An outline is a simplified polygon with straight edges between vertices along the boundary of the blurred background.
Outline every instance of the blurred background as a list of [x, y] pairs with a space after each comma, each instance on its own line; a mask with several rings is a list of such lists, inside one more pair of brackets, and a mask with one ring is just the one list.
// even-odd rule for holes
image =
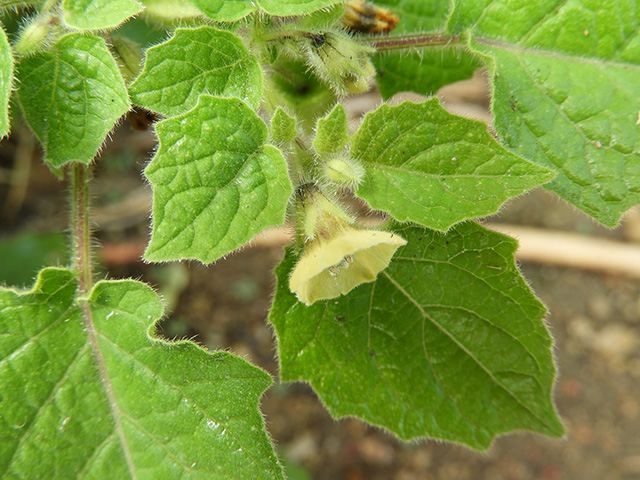
[[[354, 419], [332, 420], [307, 384], [274, 384], [261, 401], [269, 431], [292, 479], [344, 480], [482, 479], [501, 480], [538, 479], [623, 480], [640, 479], [640, 261], [632, 259], [640, 249], [640, 211], [629, 211], [620, 229], [604, 229], [554, 195], [539, 189], [508, 203], [499, 214], [482, 222], [513, 234], [522, 242], [521, 271], [550, 311], [546, 320], [556, 342], [555, 351], [559, 374], [554, 398], [568, 431], [566, 439], [551, 439], [524, 432], [498, 438], [488, 452], [477, 453], [460, 446], [427, 440], [402, 443], [389, 434]], [[160, 265], [144, 264], [140, 259], [149, 235], [150, 191], [141, 174], [156, 145], [152, 129], [140, 130], [152, 119], [142, 113], [121, 122], [96, 163], [92, 195], [97, 278], [136, 278], [152, 284], [163, 296], [168, 310], [160, 333], [169, 338], [190, 338], [212, 349], [228, 349], [278, 377], [275, 338], [266, 318], [275, 281], [272, 270], [281, 257], [286, 230], [262, 236], [252, 245], [208, 267], [195, 262]], [[18, 118], [14, 118], [14, 134], [0, 144], [0, 283], [29, 286], [41, 265], [67, 265], [67, 185], [54, 177], [42, 163], [38, 144]], [[453, 112], [490, 122], [486, 81], [480, 73], [471, 80], [448, 86], [439, 92], [445, 106]], [[364, 113], [382, 102], [376, 91], [345, 101], [355, 127]], [[402, 94], [391, 102], [421, 98]], [[628, 260], [625, 267], [615, 263], [616, 255]], [[577, 248], [586, 239], [586, 249]]]

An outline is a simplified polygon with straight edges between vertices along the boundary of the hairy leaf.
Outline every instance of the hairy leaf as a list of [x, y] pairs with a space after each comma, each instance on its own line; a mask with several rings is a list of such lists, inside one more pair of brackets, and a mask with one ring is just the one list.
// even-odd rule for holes
[[292, 192], [287, 165], [280, 151], [271, 145], [266, 145], [268, 134], [266, 125], [251, 109], [238, 99], [219, 98], [203, 95], [194, 109], [182, 115], [159, 122], [156, 127], [159, 144], [158, 152], [144, 171], [153, 188], [153, 233], [144, 258], [151, 261], [162, 261], [182, 259], [197, 259], [204, 263], [209, 263], [240, 247], [265, 228], [283, 223], [288, 199]]
[[277, 144], [291, 141], [295, 139], [297, 135], [296, 122], [295, 118], [288, 115], [281, 107], [277, 107], [270, 124], [270, 133], [273, 142]]
[[361, 285], [346, 296], [305, 307], [288, 289], [288, 276], [296, 261], [290, 249], [276, 272], [278, 279], [276, 294], [269, 318], [277, 334], [281, 377], [285, 381], [308, 381], [335, 418], [354, 416], [388, 429], [404, 440], [427, 437], [459, 442], [477, 449], [487, 449], [496, 435], [520, 429], [527, 429], [553, 436], [561, 436], [564, 430], [550, 397], [556, 371], [551, 352], [552, 340], [542, 319], [545, 310], [521, 277], [514, 263], [515, 240], [468, 222], [453, 229], [446, 235], [416, 227], [407, 227], [397, 230], [409, 243], [397, 251], [389, 267], [379, 274], [376, 282]]
[[218, 21], [236, 21], [256, 11], [262, 10], [268, 14], [278, 16], [285, 16], [306, 15], [320, 9], [324, 9], [340, 2], [340, 0], [290, 0], [286, 1], [278, 0], [227, 0], [223, 1], [217, 0], [193, 0], [193, 3], [207, 16], [213, 20]]
[[158, 296], [146, 285], [131, 280], [98, 282], [88, 299], [77, 300], [75, 296], [77, 286], [73, 273], [62, 269], [51, 268], [41, 271], [33, 290], [21, 293], [0, 288], [0, 475], [4, 478], [164, 478], [250, 478], [263, 479], [284, 478], [258, 409], [259, 397], [272, 381], [267, 373], [228, 352], [208, 352], [188, 341], [169, 343], [152, 336], [163, 309]]
[[4, 28], [0, 24], [0, 139], [8, 135], [10, 129], [9, 106], [9, 101], [11, 93], [13, 78], [13, 58], [11, 50]]
[[257, 111], [262, 99], [262, 71], [256, 58], [248, 52], [241, 39], [233, 33], [216, 29], [208, 26], [192, 29], [178, 28], [172, 38], [161, 44], [148, 49], [145, 64], [139, 76], [129, 88], [134, 103], [165, 115], [172, 116], [188, 111], [196, 105], [199, 95], [204, 94], [233, 97], [239, 97]]
[[604, 3], [600, 1], [574, 2], [555, 0], [540, 4], [520, 0], [503, 3], [476, 0], [462, 3], [454, 13], [449, 27], [454, 33], [470, 28], [472, 48], [489, 57], [493, 87], [494, 125], [499, 135], [508, 146], [525, 157], [559, 172], [555, 180], [545, 186], [607, 226], [616, 226], [625, 211], [640, 202], [640, 33], [637, 15], [628, 13], [640, 8], [636, 1], [627, 2], [615, 1]]
[[[400, 51], [382, 52], [374, 57], [374, 62], [378, 72], [377, 83], [382, 97], [386, 99], [400, 92], [410, 91], [420, 94], [428, 95], [434, 93], [442, 86], [471, 77], [473, 71], [481, 66], [477, 59], [467, 51], [442, 48], [424, 48], [417, 51]], [[400, 19], [397, 28], [392, 31], [391, 35], [407, 33], [444, 31], [444, 24], [450, 8], [450, 2], [446, 0], [425, 1], [421, 0], [381, 0], [374, 3], [391, 10]]]
[[42, 144], [46, 163], [55, 170], [68, 162], [91, 162], [115, 123], [130, 107], [129, 100], [122, 76], [103, 39], [92, 35], [73, 33], [61, 37], [51, 50], [21, 59], [17, 68], [20, 88], [17, 93], [27, 122]]
[[384, 210], [400, 221], [412, 221], [442, 231], [463, 220], [495, 213], [505, 201], [553, 178], [554, 174], [550, 171], [510, 153], [493, 139], [484, 123], [452, 115], [442, 108], [437, 98], [419, 104], [405, 102], [397, 106], [384, 105], [366, 116], [362, 125], [352, 138], [351, 155], [361, 161], [368, 173], [356, 193], [374, 208]]
[[318, 119], [315, 137], [313, 143], [314, 148], [320, 156], [327, 156], [341, 152], [349, 141], [348, 121], [345, 109], [341, 104], [337, 104], [329, 114], [322, 118]]
[[62, 7], [64, 14], [63, 18], [66, 24], [77, 29], [88, 30], [92, 30], [114, 28], [125, 21], [129, 18], [141, 12], [144, 8], [137, 0], [63, 0]]
[[[194, 4], [197, 0], [139, 0], [145, 5], [145, 16], [148, 16], [166, 25], [172, 25], [177, 26], [184, 22], [192, 19], [201, 15], [200, 11]], [[210, 4], [221, 0], [203, 0]]]

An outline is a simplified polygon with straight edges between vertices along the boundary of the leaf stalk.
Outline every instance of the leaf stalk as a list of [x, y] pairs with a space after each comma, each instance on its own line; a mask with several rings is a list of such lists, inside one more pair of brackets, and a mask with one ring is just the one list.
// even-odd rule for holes
[[72, 253], [73, 269], [78, 278], [78, 291], [81, 296], [90, 290], [93, 284], [92, 271], [92, 263], [90, 243], [89, 202], [89, 186], [92, 176], [91, 167], [81, 163], [77, 162], [72, 165], [71, 183], [71, 204], [72, 238]]
[[387, 51], [407, 49], [419, 47], [425, 47], [448, 46], [460, 42], [460, 35], [452, 35], [436, 33], [429, 33], [425, 34], [415, 34], [379, 37], [381, 36], [359, 37], [360, 41], [373, 47], [378, 51]]

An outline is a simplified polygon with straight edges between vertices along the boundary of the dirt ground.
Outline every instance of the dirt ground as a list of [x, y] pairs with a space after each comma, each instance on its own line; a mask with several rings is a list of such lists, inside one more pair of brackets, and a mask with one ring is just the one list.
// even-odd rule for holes
[[[524, 263], [521, 267], [525, 277], [551, 312], [546, 319], [556, 342], [555, 353], [560, 374], [554, 397], [568, 432], [566, 439], [550, 439], [526, 432], [499, 437], [488, 452], [478, 453], [456, 445], [425, 440], [404, 444], [389, 434], [354, 419], [332, 420], [307, 384], [277, 384], [278, 368], [275, 356], [275, 337], [265, 321], [275, 280], [272, 271], [282, 254], [280, 247], [258, 247], [245, 250], [211, 266], [190, 263], [168, 266], [146, 265], [138, 260], [148, 235], [148, 197], [140, 173], [154, 146], [151, 134], [133, 132], [126, 122], [116, 133], [97, 170], [94, 194], [96, 233], [103, 266], [97, 275], [111, 278], [134, 277], [150, 282], [163, 293], [171, 311], [162, 328], [167, 337], [190, 337], [212, 349], [229, 349], [270, 372], [277, 381], [263, 398], [262, 409], [280, 454], [291, 467], [291, 478], [326, 480], [413, 480], [446, 479], [529, 480], [537, 479], [620, 480], [640, 479], [640, 281], [619, 275], [586, 272], [580, 269]], [[0, 240], [6, 240], [20, 232], [63, 231], [68, 210], [64, 187], [39, 162], [39, 153], [25, 134], [3, 142], [0, 152], [0, 199], [3, 208]], [[554, 231], [572, 231], [587, 235], [626, 240], [624, 227], [613, 232], [602, 228], [554, 196], [539, 189], [509, 203], [493, 221], [536, 226]], [[22, 181], [15, 178], [15, 171], [20, 169]]]

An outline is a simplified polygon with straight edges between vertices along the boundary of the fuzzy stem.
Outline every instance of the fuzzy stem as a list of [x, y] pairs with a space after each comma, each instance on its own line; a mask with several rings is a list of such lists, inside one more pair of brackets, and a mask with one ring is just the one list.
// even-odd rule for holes
[[427, 47], [446, 46], [456, 44], [460, 41], [460, 36], [456, 35], [441, 34], [435, 33], [430, 33], [426, 34], [416, 34], [380, 37], [360, 37], [359, 41], [370, 45], [378, 51], [385, 51], [407, 49], [418, 47]]
[[89, 201], [89, 185], [91, 178], [91, 171], [89, 166], [77, 162], [72, 165], [71, 183], [72, 181], [71, 190], [72, 250], [73, 268], [78, 278], [78, 291], [80, 295], [86, 293], [92, 286], [92, 262], [90, 246]]

